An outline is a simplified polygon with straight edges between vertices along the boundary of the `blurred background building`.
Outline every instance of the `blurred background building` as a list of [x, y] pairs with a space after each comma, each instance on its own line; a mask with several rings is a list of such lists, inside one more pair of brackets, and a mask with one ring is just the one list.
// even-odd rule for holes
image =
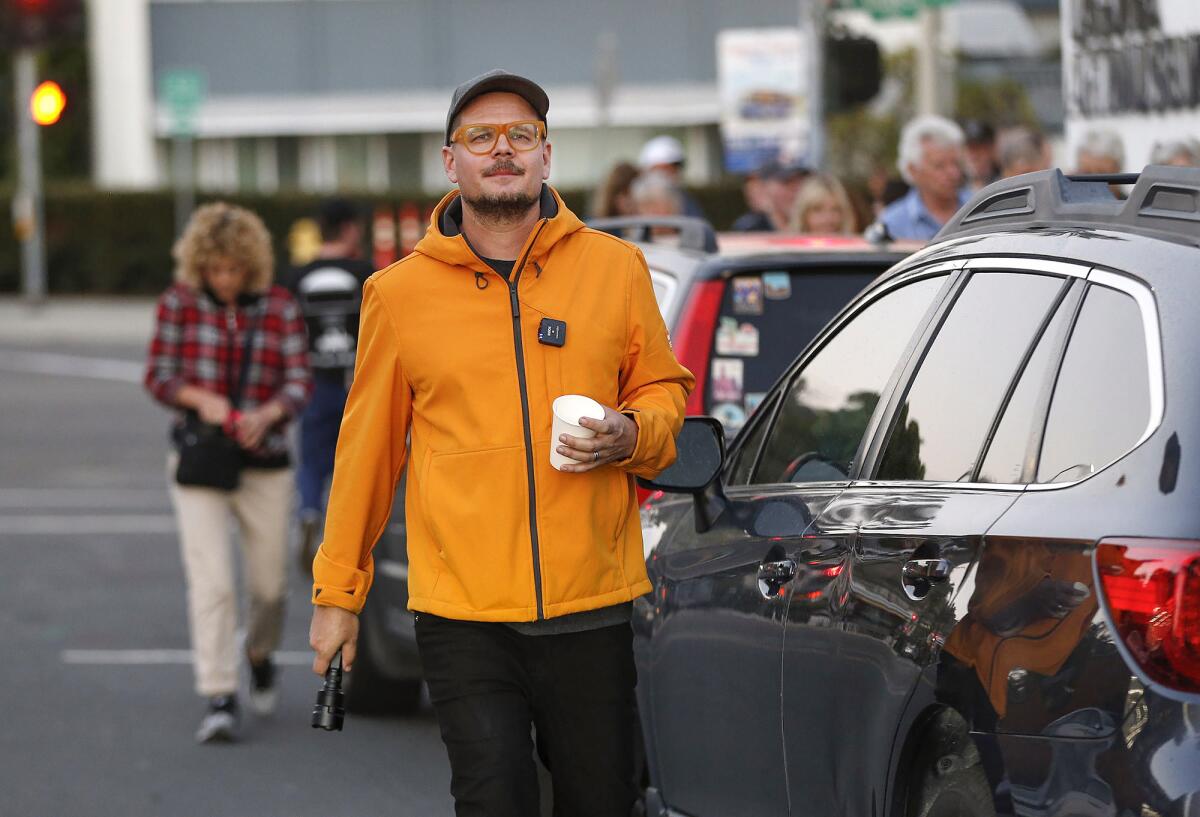
[[[713, 183], [722, 173], [715, 41], [722, 29], [796, 26], [805, 5], [797, 0], [659, 0], [554, 0], [90, 0], [88, 30], [94, 127], [93, 180], [105, 189], [160, 187], [171, 183], [172, 115], [164, 95], [164, 79], [176, 71], [195, 72], [204, 79], [205, 95], [194, 121], [196, 184], [200, 189], [249, 193], [406, 190], [432, 193], [447, 189], [439, 158], [447, 99], [457, 82], [497, 66], [532, 75], [545, 85], [552, 100], [549, 122], [555, 147], [554, 182], [567, 189], [594, 185], [614, 161], [635, 157], [645, 139], [665, 132], [678, 138], [686, 149], [686, 181], [694, 186]], [[1036, 112], [1053, 131], [1062, 121], [1057, 58], [1057, 0], [975, 0], [947, 8], [941, 51], [963, 59], [970, 75], [991, 78], [1017, 69], [1017, 81], [1029, 85]], [[869, 32], [889, 53], [911, 48], [920, 34], [914, 22], [877, 22], [865, 11], [835, 11], [832, 22]]]
[[549, 123], [556, 150], [553, 178], [564, 188], [593, 184], [614, 160], [634, 156], [648, 137], [669, 132], [686, 146], [688, 182], [709, 183], [720, 170], [714, 41], [719, 30], [729, 27], [796, 25], [796, 0], [691, 0], [649, 4], [640, 0], [472, 1], [331, 0], [97, 0], [89, 7], [96, 138], [95, 179], [104, 187], [156, 186], [170, 176], [170, 114], [162, 102], [162, 78], [173, 69], [197, 70], [206, 78], [207, 92], [195, 122], [197, 183], [200, 188], [267, 192], [292, 189], [307, 191], [408, 189], [443, 190], [447, 186], [439, 157], [446, 106], [456, 83], [499, 65], [543, 82], [552, 100]]

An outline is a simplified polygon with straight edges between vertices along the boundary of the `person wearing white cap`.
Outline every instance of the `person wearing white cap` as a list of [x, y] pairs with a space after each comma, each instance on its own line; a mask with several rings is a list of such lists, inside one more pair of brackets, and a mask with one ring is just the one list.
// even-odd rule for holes
[[682, 187], [682, 172], [685, 161], [684, 149], [679, 140], [669, 135], [659, 135], [646, 142], [639, 155], [638, 166], [644, 172], [658, 172], [672, 179], [679, 187], [680, 195], [683, 201], [683, 215], [701, 218], [706, 218], [702, 208]]

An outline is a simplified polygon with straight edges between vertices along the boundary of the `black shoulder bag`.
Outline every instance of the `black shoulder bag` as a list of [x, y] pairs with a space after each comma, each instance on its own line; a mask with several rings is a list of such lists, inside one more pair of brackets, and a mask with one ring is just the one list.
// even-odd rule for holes
[[[179, 459], [175, 477], [177, 483], [184, 486], [207, 487], [231, 492], [238, 487], [244, 462], [242, 449], [236, 440], [225, 434], [221, 426], [204, 422], [194, 410], [188, 410], [179, 440]], [[237, 384], [231, 383], [229, 391], [231, 408], [238, 408], [249, 369], [258, 322], [257, 316], [248, 329]]]

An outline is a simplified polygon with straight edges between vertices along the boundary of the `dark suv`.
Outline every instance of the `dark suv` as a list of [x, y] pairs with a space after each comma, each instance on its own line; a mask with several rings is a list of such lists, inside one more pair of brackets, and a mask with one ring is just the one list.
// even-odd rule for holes
[[[863, 288], [916, 247], [903, 241], [879, 247], [857, 237], [822, 237], [767, 234], [717, 236], [706, 222], [694, 218], [636, 218], [595, 221], [592, 225], [638, 242], [647, 260], [655, 293], [681, 362], [696, 374], [698, 384], [688, 404], [689, 413], [718, 415], [730, 435], [739, 430], [774, 380], [832, 317]], [[348, 705], [359, 712], [409, 711], [419, 704], [421, 671], [416, 651], [411, 612], [407, 611], [407, 561], [402, 482], [388, 529], [374, 550], [376, 580], [362, 618], [360, 653], [353, 673], [347, 676]], [[667, 232], [668, 241], [651, 240], [651, 230]]]
[[[1200, 458], [1181, 454], [1200, 422], [1200, 170], [1150, 166], [1140, 176], [1071, 179], [1054, 170], [1005, 180], [977, 193], [928, 248], [896, 266], [844, 309], [788, 369], [726, 452], [724, 436], [712, 418], [689, 418], [679, 439], [680, 459], [654, 482], [642, 516], [653, 593], [634, 604], [639, 704], [648, 757], [648, 813], [700, 817], [1002, 815], [1200, 816]], [[1127, 201], [1114, 199], [1108, 182], [1134, 184]]]

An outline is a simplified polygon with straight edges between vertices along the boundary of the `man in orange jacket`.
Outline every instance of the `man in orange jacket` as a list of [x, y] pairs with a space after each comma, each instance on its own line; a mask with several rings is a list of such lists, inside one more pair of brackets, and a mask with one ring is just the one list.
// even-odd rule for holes
[[[373, 577], [371, 549], [387, 522], [398, 476], [409, 461], [406, 513], [410, 599], [422, 665], [452, 766], [452, 789], [458, 817], [531, 817], [539, 812], [530, 730], [536, 726], [538, 749], [553, 778], [557, 814], [627, 817], [633, 802], [634, 672], [629, 621], [631, 600], [651, 590], [645, 569], [633, 476], [653, 476], [672, 463], [692, 375], [674, 359], [643, 256], [633, 245], [585, 227], [546, 182], [552, 155], [546, 133], [547, 95], [535, 82], [495, 70], [457, 87], [448, 112], [443, 160], [448, 179], [459, 187], [436, 207], [427, 235], [409, 256], [372, 276], [365, 285], [355, 375], [339, 437], [324, 540], [314, 561], [313, 670], [322, 675], [338, 649], [352, 669], [360, 612]], [[551, 438], [551, 402], [563, 394], [585, 394], [604, 406], [604, 419], [582, 421], [596, 436]], [[576, 462], [559, 471], [550, 465], [551, 447]]]

